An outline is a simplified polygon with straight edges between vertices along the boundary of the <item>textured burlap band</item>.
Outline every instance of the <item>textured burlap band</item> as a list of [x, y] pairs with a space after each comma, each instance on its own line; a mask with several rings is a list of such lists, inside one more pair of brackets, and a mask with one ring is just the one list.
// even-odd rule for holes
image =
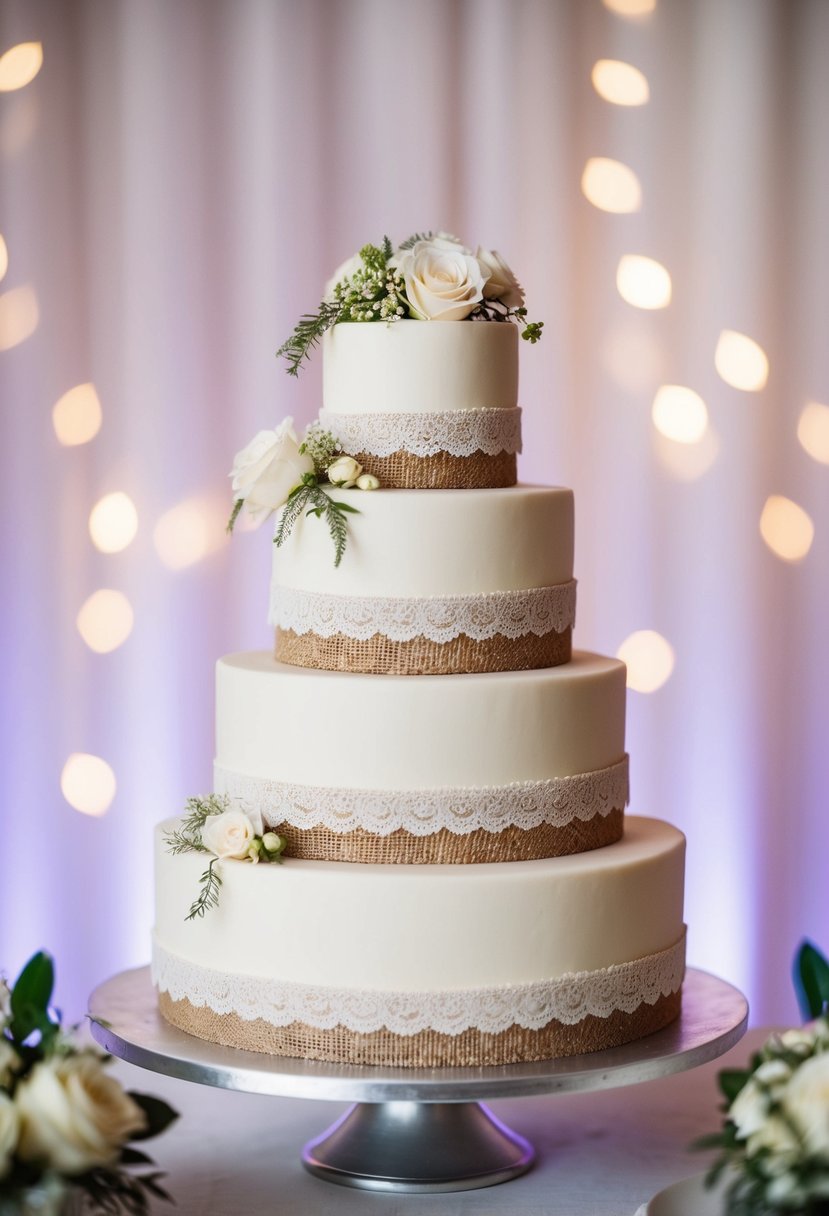
[[517, 454], [504, 451], [491, 456], [480, 450], [469, 456], [456, 456], [444, 451], [426, 456], [419, 456], [405, 450], [400, 450], [389, 455], [379, 456], [364, 452], [354, 453], [355, 459], [369, 472], [378, 477], [383, 488], [448, 489], [501, 488], [515, 486], [517, 479]]
[[619, 808], [583, 821], [577, 818], [562, 827], [546, 823], [528, 829], [510, 826], [498, 832], [479, 829], [462, 835], [444, 828], [425, 836], [418, 836], [402, 828], [383, 836], [361, 829], [338, 834], [324, 826], [302, 829], [283, 822], [272, 829], [288, 840], [286, 856], [303, 859], [372, 864], [467, 864], [540, 859], [589, 851], [620, 840], [623, 830], [623, 810]]
[[218, 1014], [206, 1006], [197, 1008], [186, 999], [173, 1001], [165, 991], [159, 994], [160, 1011], [169, 1022], [194, 1036], [227, 1046], [277, 1055], [344, 1063], [381, 1065], [400, 1067], [459, 1067], [499, 1065], [569, 1056], [615, 1047], [651, 1034], [673, 1021], [680, 1012], [681, 990], [650, 1003], [643, 1002], [633, 1013], [617, 1011], [605, 1018], [589, 1015], [571, 1026], [555, 1020], [535, 1031], [515, 1025], [500, 1033], [484, 1033], [472, 1027], [456, 1035], [425, 1030], [408, 1037], [383, 1030], [369, 1033], [351, 1031], [340, 1025], [328, 1031], [297, 1022], [281, 1028], [261, 1019], [246, 1021], [236, 1014]]
[[436, 642], [422, 635], [406, 641], [395, 641], [379, 633], [364, 641], [338, 633], [325, 637], [312, 632], [298, 634], [293, 630], [276, 627], [275, 656], [277, 660], [299, 667], [358, 673], [412, 675], [458, 674], [536, 669], [561, 665], [570, 661], [572, 649], [570, 626], [560, 633], [551, 630], [542, 636], [531, 632], [514, 639], [499, 634], [483, 640], [475, 640], [464, 633], [447, 642]]

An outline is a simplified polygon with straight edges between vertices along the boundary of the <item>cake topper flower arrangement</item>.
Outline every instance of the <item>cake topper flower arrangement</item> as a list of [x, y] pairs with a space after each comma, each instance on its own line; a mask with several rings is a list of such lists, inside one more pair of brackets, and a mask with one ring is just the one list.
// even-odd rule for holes
[[55, 967], [49, 955], [40, 951], [31, 958], [12, 987], [0, 977], [0, 1213], [57, 1214], [76, 1198], [85, 1202], [83, 1210], [137, 1216], [149, 1213], [151, 1199], [169, 1200], [151, 1157], [132, 1145], [160, 1134], [178, 1117], [175, 1111], [158, 1098], [127, 1091], [107, 1071], [108, 1058], [94, 1049], [78, 1046], [62, 1028], [60, 1016], [51, 1006]]
[[771, 1216], [784, 1213], [801, 1216], [825, 1216], [829, 1211], [829, 963], [813, 945], [804, 942], [795, 960], [794, 975], [802, 1015], [809, 1020], [805, 1026], [773, 1035], [744, 1070], [723, 1070], [719, 1075], [719, 1085], [725, 1100], [723, 1130], [696, 1142], [695, 1148], [720, 1148], [721, 1154], [707, 1176], [707, 1184], [725, 1183], [725, 1210], [729, 1216]]
[[297, 376], [303, 362], [328, 329], [340, 322], [396, 322], [406, 319], [436, 321], [480, 320], [514, 322], [521, 326], [522, 337], [534, 344], [542, 337], [543, 322], [528, 322], [523, 290], [502, 255], [479, 246], [474, 254], [455, 237], [445, 232], [415, 233], [395, 249], [387, 236], [379, 246], [369, 244], [341, 265], [327, 285], [317, 312], [304, 315], [276, 353], [287, 360], [289, 374]]

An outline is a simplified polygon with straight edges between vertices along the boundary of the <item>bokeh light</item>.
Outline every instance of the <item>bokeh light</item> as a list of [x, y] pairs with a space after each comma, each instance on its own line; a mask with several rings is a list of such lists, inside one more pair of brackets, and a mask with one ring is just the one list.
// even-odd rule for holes
[[157, 552], [164, 565], [173, 570], [183, 569], [202, 560], [226, 543], [225, 526], [227, 512], [220, 512], [216, 504], [207, 499], [193, 498], [183, 501], [164, 513], [157, 522], [153, 535], [153, 541]]
[[39, 309], [36, 295], [31, 285], [24, 285], [9, 290], [0, 296], [0, 351], [8, 350], [28, 339], [36, 329], [39, 322]]
[[695, 444], [701, 440], [708, 425], [708, 411], [702, 398], [693, 390], [685, 386], [673, 385], [663, 385], [657, 390], [652, 407], [652, 420], [657, 430], [668, 439], [678, 443]]
[[591, 81], [598, 95], [610, 103], [623, 106], [639, 106], [648, 102], [650, 94], [647, 78], [638, 68], [624, 61], [607, 59], [600, 59], [594, 65], [591, 72]]
[[617, 652], [617, 657], [627, 665], [627, 686], [633, 690], [644, 693], [654, 692], [665, 684], [672, 673], [675, 662], [674, 652], [669, 642], [658, 632], [651, 630], [641, 630], [633, 633], [622, 643]]
[[0, 155], [11, 161], [24, 150], [32, 139], [37, 129], [39, 120], [39, 104], [37, 94], [33, 92], [16, 94], [3, 100], [0, 115]]
[[760, 521], [760, 534], [771, 551], [782, 560], [794, 563], [803, 559], [811, 547], [814, 536], [814, 525], [811, 518], [805, 510], [796, 503], [784, 496], [772, 495], [767, 500], [762, 511]]
[[639, 19], [649, 16], [656, 10], [656, 0], [603, 0], [604, 6], [613, 13], [631, 19]]
[[4, 238], [0, 234], [0, 281], [5, 275], [8, 268], [8, 250]]
[[626, 313], [626, 319], [614, 323], [602, 343], [601, 350], [602, 363], [617, 385], [631, 394], [653, 391], [654, 385], [659, 383], [664, 373], [664, 351], [647, 326], [643, 326], [640, 320], [632, 321]]
[[765, 386], [768, 376], [769, 366], [766, 354], [760, 345], [747, 335], [731, 330], [723, 330], [720, 335], [715, 352], [715, 367], [722, 379], [732, 387], [745, 391], [759, 391]]
[[106, 553], [114, 553], [122, 551], [133, 541], [138, 529], [138, 514], [132, 499], [121, 490], [104, 495], [93, 507], [89, 517], [89, 531], [93, 543], [99, 551]]
[[671, 476], [680, 481], [691, 482], [700, 478], [713, 466], [719, 454], [720, 448], [719, 438], [709, 422], [701, 439], [695, 443], [680, 442], [670, 439], [654, 430], [653, 434], [656, 456], [662, 466]]
[[628, 254], [622, 256], [617, 267], [616, 283], [620, 296], [628, 303], [635, 307], [647, 310], [654, 310], [666, 307], [670, 304], [672, 293], [671, 277], [664, 265], [654, 259], [641, 255]]
[[581, 188], [586, 198], [598, 209], [614, 213], [628, 213], [638, 211], [641, 205], [642, 195], [640, 183], [634, 171], [628, 166], [614, 159], [595, 156], [587, 161], [581, 179]]
[[109, 589], [100, 589], [92, 594], [85, 602], [81, 608], [77, 618], [77, 626], [83, 640], [94, 652], [104, 654], [115, 650], [125, 642], [132, 631], [134, 620], [133, 608], [127, 598], [121, 591]]
[[102, 421], [102, 412], [99, 399], [94, 384], [86, 383], [73, 387], [61, 397], [53, 408], [53, 426], [59, 442], [66, 446], [74, 446], [86, 443], [95, 437], [100, 429]]
[[42, 43], [38, 42], [27, 42], [18, 44], [8, 49], [0, 58], [0, 92], [9, 92], [22, 88], [31, 82], [40, 71], [43, 61]]
[[86, 753], [72, 753], [67, 760], [61, 774], [61, 791], [68, 804], [81, 813], [92, 816], [101, 816], [109, 809], [116, 792], [116, 781], [114, 772], [108, 763], [100, 757]]
[[829, 464], [829, 406], [815, 402], [808, 402], [801, 413], [797, 429], [797, 437], [803, 448], [812, 458], [821, 463]]

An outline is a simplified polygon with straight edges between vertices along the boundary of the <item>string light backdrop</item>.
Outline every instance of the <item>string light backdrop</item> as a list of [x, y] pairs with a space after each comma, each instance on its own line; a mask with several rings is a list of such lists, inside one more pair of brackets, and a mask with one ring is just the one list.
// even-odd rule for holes
[[152, 825], [211, 784], [214, 658], [230, 650], [271, 645], [265, 621], [270, 551], [268, 529], [225, 538], [230, 459], [254, 431], [292, 413], [303, 424], [320, 406], [320, 360], [294, 382], [272, 355], [335, 266], [366, 241], [436, 226], [500, 249], [524, 280], [532, 315], [545, 319], [544, 342], [522, 350], [523, 477], [574, 486], [577, 506], [578, 644], [621, 655], [629, 665], [629, 728], [635, 811], [669, 819], [687, 831], [690, 959], [743, 985], [761, 1021], [794, 1018], [786, 975], [792, 950], [804, 932], [829, 947], [829, 815], [827, 598], [829, 594], [829, 230], [826, 224], [829, 6], [819, 0], [453, 0], [304, 0], [176, 0], [7, 0], [0, 11], [0, 382], [3, 407], [3, 623], [0, 959], [11, 972], [41, 944], [59, 954], [62, 1005], [75, 1017], [95, 981], [149, 957]]

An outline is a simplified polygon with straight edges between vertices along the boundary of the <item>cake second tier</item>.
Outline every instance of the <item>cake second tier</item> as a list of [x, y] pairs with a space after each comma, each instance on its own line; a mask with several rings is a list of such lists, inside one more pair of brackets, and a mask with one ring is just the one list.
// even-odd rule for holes
[[625, 667], [619, 660], [577, 652], [569, 665], [532, 671], [418, 678], [358, 675], [294, 668], [258, 651], [224, 657], [217, 665], [215, 787], [288, 839], [290, 855], [334, 860], [407, 863], [505, 861], [580, 852], [618, 840], [628, 796], [628, 775], [625, 751]]
[[286, 542], [274, 550], [270, 621], [276, 628], [276, 658], [295, 665], [333, 670], [414, 675], [530, 669], [568, 662], [575, 611], [573, 494], [569, 489], [524, 485], [498, 490], [379, 491], [364, 493], [331, 489], [332, 496], [359, 508], [350, 526], [348, 552], [339, 568], [333, 565], [330, 538], [317, 519], [300, 519]]

